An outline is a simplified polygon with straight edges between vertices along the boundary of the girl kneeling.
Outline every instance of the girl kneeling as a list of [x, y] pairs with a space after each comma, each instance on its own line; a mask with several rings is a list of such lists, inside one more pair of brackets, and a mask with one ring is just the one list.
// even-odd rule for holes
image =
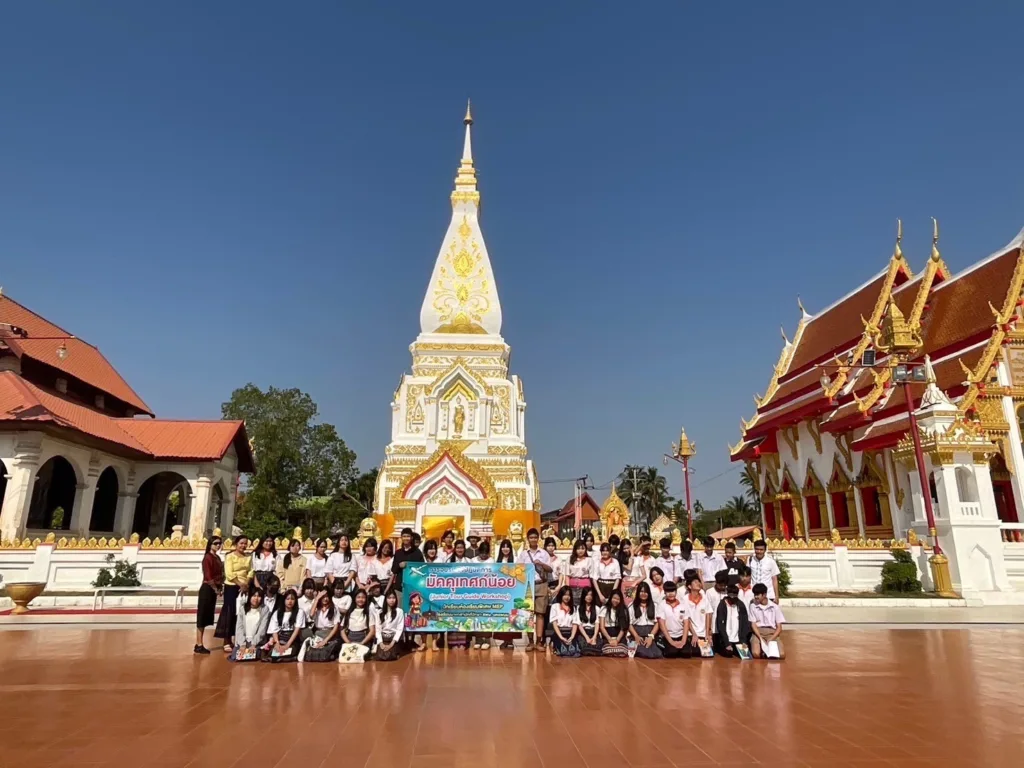
[[313, 614], [310, 618], [310, 625], [313, 635], [310, 639], [306, 641], [299, 656], [299, 661], [312, 662], [323, 662], [336, 660], [340, 649], [341, 641], [339, 635], [338, 615], [330, 595], [325, 591], [321, 591], [318, 596]]
[[384, 607], [378, 612], [374, 611], [372, 615], [375, 623], [375, 634], [378, 641], [374, 657], [377, 661], [393, 661], [398, 659], [400, 655], [400, 648], [399, 644], [404, 628], [404, 611], [398, 607], [398, 595], [393, 589], [389, 589], [384, 599]]
[[559, 656], [572, 657], [578, 657], [580, 652], [576, 639], [577, 629], [571, 587], [564, 586], [558, 592], [549, 614], [549, 623], [553, 634], [552, 641], [555, 654]]

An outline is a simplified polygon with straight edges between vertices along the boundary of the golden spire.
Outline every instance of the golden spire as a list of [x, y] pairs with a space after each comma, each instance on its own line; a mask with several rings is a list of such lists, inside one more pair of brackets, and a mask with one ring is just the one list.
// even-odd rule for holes
[[470, 104], [467, 100], [467, 109], [464, 119], [465, 131], [464, 148], [460, 166], [455, 181], [455, 188], [451, 195], [451, 199], [453, 206], [459, 203], [469, 202], [475, 204], [479, 203], [480, 196], [476, 186], [476, 176], [472, 153], [471, 128], [473, 121]]
[[932, 260], [937, 261], [941, 260], [941, 255], [937, 247], [937, 245], [939, 238], [939, 229], [937, 219], [932, 216], [933, 226], [933, 232], [931, 256]]
[[901, 219], [897, 219], [897, 234], [893, 257], [896, 259], [901, 259], [903, 255], [901, 247], [902, 235], [902, 223]]

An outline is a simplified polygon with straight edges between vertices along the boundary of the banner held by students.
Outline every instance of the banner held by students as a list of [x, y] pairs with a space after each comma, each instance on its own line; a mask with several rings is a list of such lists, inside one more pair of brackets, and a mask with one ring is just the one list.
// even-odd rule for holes
[[404, 572], [402, 596], [407, 632], [532, 632], [534, 625], [533, 599], [534, 566], [504, 563], [467, 562], [458, 564], [410, 563]]

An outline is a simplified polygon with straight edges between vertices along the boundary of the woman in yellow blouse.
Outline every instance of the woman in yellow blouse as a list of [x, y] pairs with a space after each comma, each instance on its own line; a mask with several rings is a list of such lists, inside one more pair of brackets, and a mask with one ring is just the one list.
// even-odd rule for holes
[[253, 576], [252, 559], [246, 552], [249, 542], [246, 536], [240, 534], [234, 542], [234, 549], [225, 556], [224, 570], [225, 584], [223, 592], [223, 604], [214, 636], [223, 640], [225, 653], [230, 653], [233, 648], [237, 611], [237, 603], [240, 592], [248, 592], [248, 585]]

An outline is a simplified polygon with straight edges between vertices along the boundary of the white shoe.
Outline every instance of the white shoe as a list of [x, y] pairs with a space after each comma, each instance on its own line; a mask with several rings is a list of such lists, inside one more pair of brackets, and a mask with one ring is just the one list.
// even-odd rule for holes
[[485, 642], [479, 647], [483, 650], [489, 650], [490, 648], [490, 644], [489, 642]]

